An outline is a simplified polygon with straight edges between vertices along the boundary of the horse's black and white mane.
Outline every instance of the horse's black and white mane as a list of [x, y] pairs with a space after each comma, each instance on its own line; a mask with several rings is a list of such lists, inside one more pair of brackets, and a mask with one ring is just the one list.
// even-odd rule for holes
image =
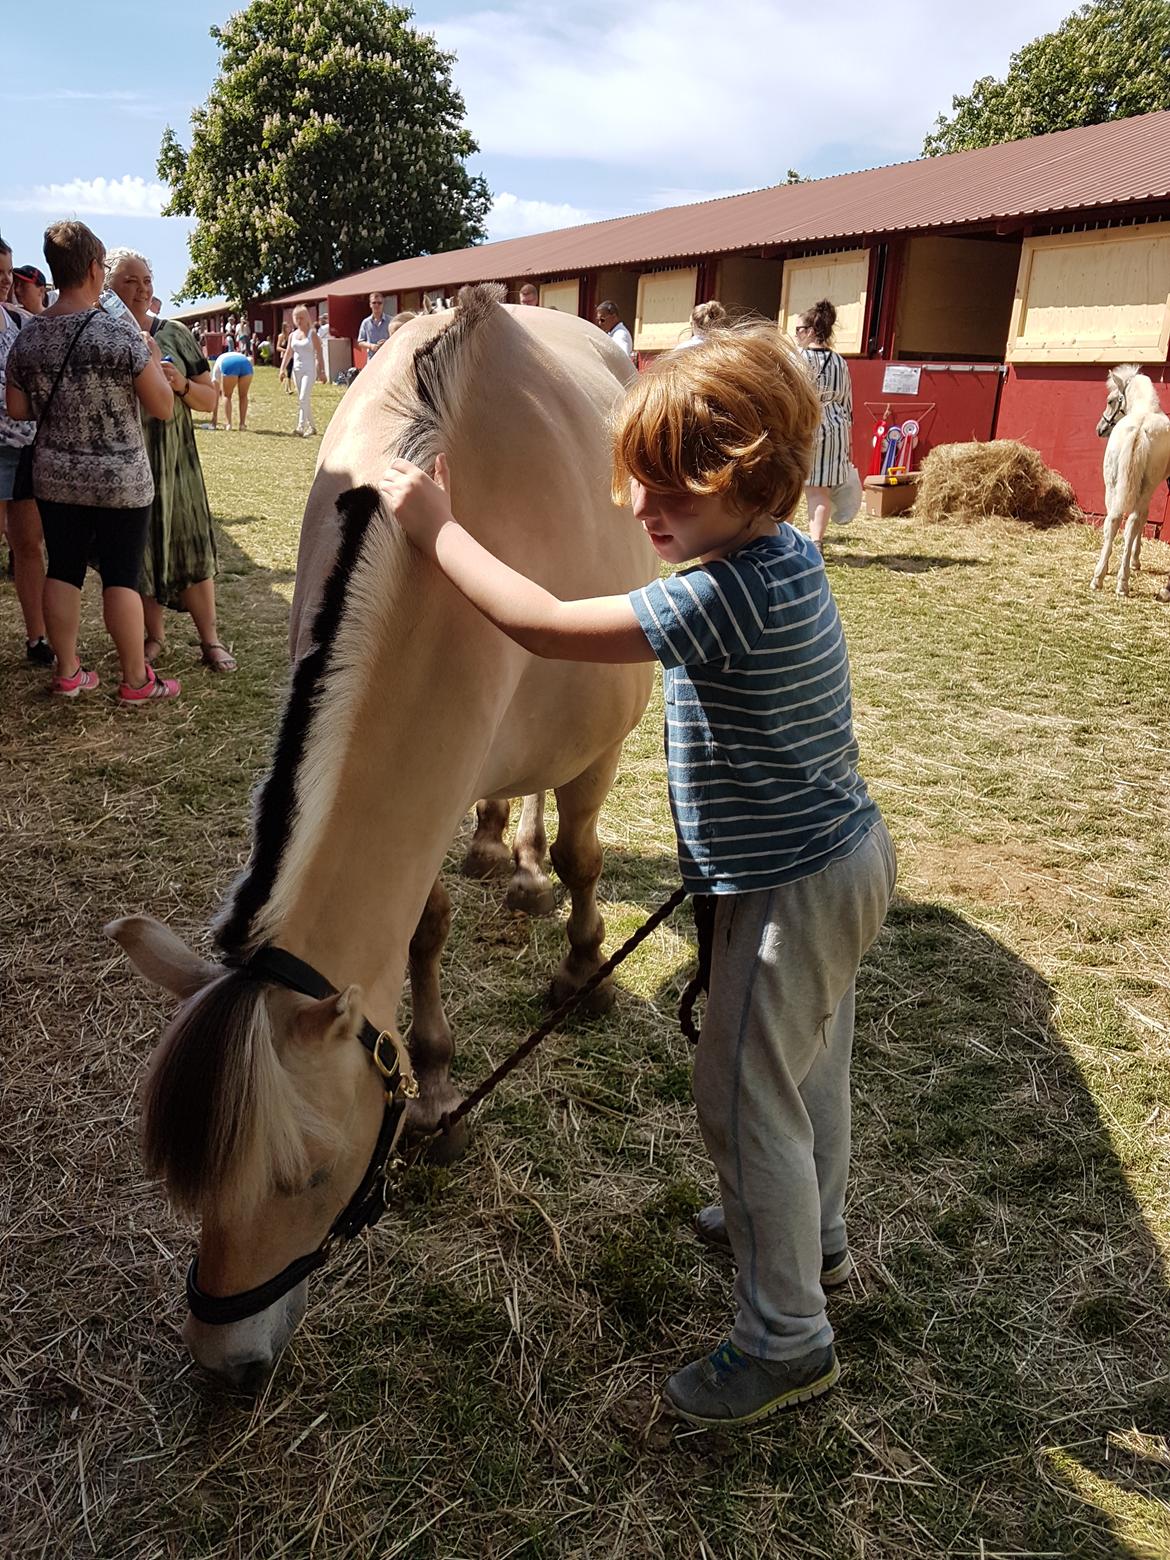
[[[217, 918], [214, 929], [217, 944], [231, 962], [241, 960], [257, 942], [256, 918], [273, 893], [297, 812], [299, 778], [312, 734], [338, 668], [335, 648], [371, 524], [381, 512], [378, 490], [364, 485], [344, 492], [338, 500], [340, 545], [313, 622], [313, 649], [296, 664], [269, 772], [256, 794], [251, 858]], [[459, 416], [460, 403], [473, 377], [474, 355], [469, 351], [482, 324], [498, 315], [503, 288], [487, 284], [461, 289], [451, 323], [414, 352], [411, 375], [392, 391], [391, 408], [405, 423], [387, 457], [400, 456], [428, 469]]]

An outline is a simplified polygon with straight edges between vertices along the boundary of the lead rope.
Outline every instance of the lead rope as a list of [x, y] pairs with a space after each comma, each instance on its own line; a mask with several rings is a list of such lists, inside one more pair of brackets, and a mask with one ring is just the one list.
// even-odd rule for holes
[[[515, 1067], [525, 1060], [544, 1039], [595, 990], [599, 987], [628, 956], [681, 905], [687, 896], [687, 889], [680, 887], [613, 953], [581, 987], [566, 999], [470, 1094], [452, 1111], [443, 1113], [432, 1136], [449, 1133], [455, 1125], [481, 1103]], [[687, 986], [680, 1004], [680, 1022], [691, 1043], [698, 1041], [691, 1016], [701, 980], [705, 987], [701, 938], [700, 943], [700, 972]], [[701, 899], [711, 896], [696, 896], [696, 906]]]

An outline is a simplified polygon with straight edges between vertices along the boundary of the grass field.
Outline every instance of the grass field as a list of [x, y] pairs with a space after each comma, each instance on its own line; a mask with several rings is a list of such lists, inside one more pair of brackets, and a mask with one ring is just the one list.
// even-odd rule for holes
[[[689, 1053], [671, 1009], [692, 955], [687, 917], [658, 933], [622, 972], [616, 1013], [556, 1037], [489, 1102], [457, 1167], [403, 1172], [387, 1219], [335, 1266], [263, 1398], [253, 1403], [199, 1376], [181, 1348], [182, 1276], [192, 1240], [142, 1174], [136, 1152], [134, 1090], [168, 1005], [140, 983], [99, 930], [110, 915], [147, 908], [195, 942], [247, 849], [249, 790], [264, 768], [286, 677], [285, 629], [301, 510], [319, 442], [293, 439], [294, 403], [258, 372], [249, 433], [198, 435], [221, 538], [220, 626], [242, 669], [218, 679], [198, 666], [190, 624], [173, 617], [165, 669], [185, 678], [182, 703], [133, 717], [113, 709], [114, 668], [87, 588], [85, 645], [106, 686], [90, 700], [52, 703], [21, 659], [15, 595], [0, 588], [0, 768], [3, 1135], [0, 1271], [0, 1553], [15, 1557], [330, 1557], [670, 1557], [885, 1560], [1170, 1556], [1170, 956], [1166, 815], [1169, 610], [1152, 599], [1170, 567], [1170, 548], [1151, 544], [1131, 601], [1089, 596], [1095, 533], [868, 520], [833, 535], [830, 572], [850, 637], [863, 766], [899, 844], [901, 893], [860, 980], [851, 1237], [860, 1272], [830, 1307], [844, 1370], [840, 1388], [813, 1407], [737, 1438], [673, 1428], [655, 1415], [656, 1390], [667, 1372], [723, 1336], [730, 1318], [730, 1269], [688, 1233], [687, 1217], [713, 1190], [689, 1100]], [[536, 1021], [561, 928], [506, 913], [499, 887], [451, 878], [458, 916], [445, 963], [460, 1078], [473, 1082]], [[608, 945], [626, 935], [676, 880], [655, 701], [632, 740], [603, 821]]]

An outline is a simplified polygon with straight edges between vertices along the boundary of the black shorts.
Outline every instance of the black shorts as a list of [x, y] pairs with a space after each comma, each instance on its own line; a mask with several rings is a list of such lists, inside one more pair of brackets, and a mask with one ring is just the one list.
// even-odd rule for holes
[[150, 505], [137, 508], [111, 508], [56, 502], [40, 499], [38, 503], [48, 558], [47, 577], [79, 588], [83, 587], [88, 561], [95, 557], [104, 589], [119, 587], [138, 590], [151, 509]]

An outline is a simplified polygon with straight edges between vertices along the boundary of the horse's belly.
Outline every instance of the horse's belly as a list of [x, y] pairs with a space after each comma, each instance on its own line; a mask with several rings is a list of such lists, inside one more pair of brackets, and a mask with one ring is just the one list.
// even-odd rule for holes
[[640, 720], [652, 687], [653, 667], [650, 663], [616, 666], [536, 660], [520, 681], [496, 733], [479, 778], [476, 796], [504, 799], [556, 787], [577, 777], [620, 742]]

